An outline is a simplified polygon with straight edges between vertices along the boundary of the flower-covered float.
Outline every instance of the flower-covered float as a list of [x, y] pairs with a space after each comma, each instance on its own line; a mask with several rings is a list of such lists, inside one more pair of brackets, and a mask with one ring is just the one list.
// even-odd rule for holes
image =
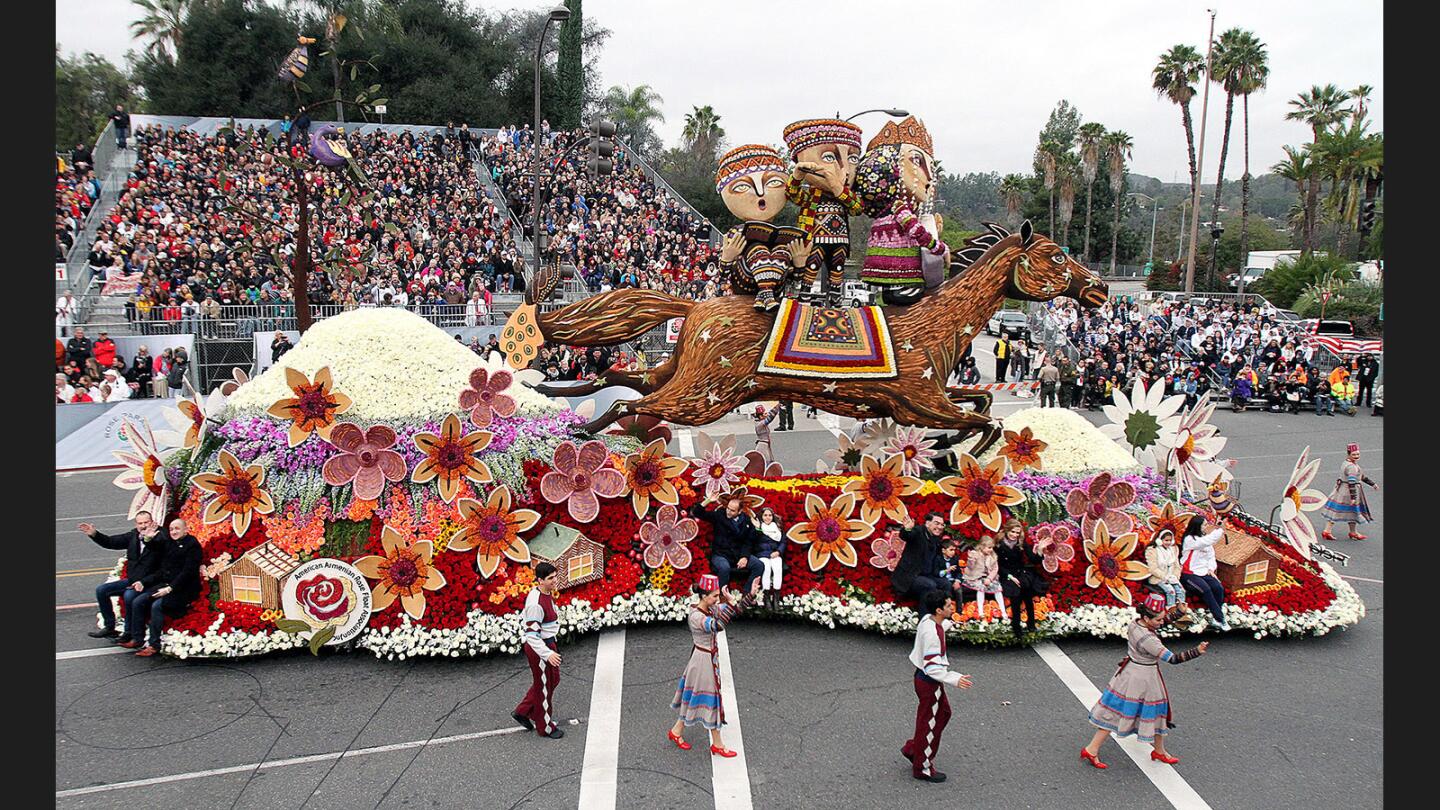
[[[923, 432], [872, 421], [858, 438], [843, 437], [814, 474], [786, 475], [759, 454], [737, 455], [734, 439], [696, 434], [699, 458], [679, 459], [667, 451], [668, 428], [646, 417], [627, 416], [611, 434], [578, 433], [583, 416], [521, 384], [503, 364], [487, 364], [443, 332], [403, 310], [370, 308], [318, 322], [273, 368], [251, 380], [240, 375], [209, 396], [186, 399], [174, 433], [152, 436], [147, 424], [127, 426], [135, 447], [115, 483], [137, 491], [132, 506], [183, 518], [204, 547], [204, 587], [187, 615], [167, 624], [162, 651], [181, 657], [254, 655], [295, 648], [356, 648], [386, 657], [514, 652], [521, 645], [519, 614], [538, 559], [561, 570], [560, 619], [562, 636], [623, 624], [683, 620], [693, 582], [709, 570], [710, 527], [687, 514], [695, 504], [734, 494], [749, 511], [773, 507], [789, 539], [779, 614], [831, 627], [846, 625], [887, 633], [909, 633], [918, 619], [912, 605], [895, 597], [889, 578], [904, 549], [897, 523], [935, 510], [948, 517], [949, 532], [968, 542], [996, 529], [1007, 515], [1022, 518], [1052, 586], [1038, 605], [1040, 636], [1122, 636], [1144, 591], [1144, 549], [1157, 530], [1180, 526], [1197, 510], [1225, 525], [1240, 579], [1225, 605], [1229, 625], [1260, 635], [1324, 634], [1358, 622], [1365, 610], [1355, 593], [1305, 542], [1314, 461], [1297, 463], [1279, 535], [1236, 509], [1224, 493], [1228, 472], [1209, 460], [1217, 450], [1204, 408], [1181, 419], [1207, 452], [1187, 455], [1173, 420], [1142, 412], [1150, 403], [1138, 394], [1113, 416], [1125, 441], [1125, 419], [1152, 426], [1142, 437], [1160, 470], [1176, 469], [1181, 501], [1132, 443], [1122, 446], [1067, 409], [1030, 409], [1007, 417], [1005, 438], [977, 459], [958, 448], [957, 473], [941, 474]], [[1016, 642], [1005, 624], [974, 615], [975, 603], [967, 600], [955, 634], [971, 641], [1000, 644]]]

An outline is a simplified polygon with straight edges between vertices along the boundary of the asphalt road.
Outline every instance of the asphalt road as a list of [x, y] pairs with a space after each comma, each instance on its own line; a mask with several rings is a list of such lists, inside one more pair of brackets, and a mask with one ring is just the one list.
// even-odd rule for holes
[[[59, 807], [183, 806], [575, 808], [579, 798], [593, 708], [619, 707], [616, 806], [630, 808], [735, 806], [897, 808], [929, 802], [992, 808], [1169, 807], [1172, 802], [1112, 743], [1103, 750], [1111, 769], [1097, 772], [1076, 759], [1090, 732], [1083, 704], [1033, 650], [951, 648], [956, 668], [973, 676], [974, 688], [950, 693], [954, 712], [936, 763], [951, 778], [944, 786], [915, 782], [897, 751], [914, 723], [908, 638], [890, 638], [771, 619], [757, 613], [740, 618], [728, 632], [737, 704], [729, 708], [743, 733], [750, 806], [715, 800], [716, 781], [698, 727], [688, 733], [696, 748], [682, 753], [665, 740], [675, 680], [689, 653], [689, 636], [679, 625], [626, 628], [623, 679], [602, 707], [591, 707], [598, 636], [561, 644], [565, 660], [555, 704], [568, 735], [556, 742], [516, 731], [508, 715], [529, 683], [519, 656], [395, 662], [355, 654], [314, 659], [304, 652], [256, 660], [184, 662], [108, 654], [56, 659], [56, 802]], [[1209, 656], [1166, 671], [1179, 725], [1168, 740], [1183, 762], [1173, 769], [1211, 808], [1372, 806], [1379, 799], [1384, 761], [1382, 739], [1384, 489], [1371, 498], [1377, 519], [1366, 542], [1334, 544], [1353, 558], [1343, 570], [1369, 607], [1360, 626], [1321, 638], [1258, 641], [1240, 634], [1215, 638]], [[1383, 487], [1382, 418], [1219, 412], [1214, 419], [1229, 438], [1246, 509], [1262, 516], [1277, 501], [1296, 456], [1307, 443], [1324, 461], [1317, 487], [1334, 480], [1347, 441], [1360, 442], [1367, 470]], [[92, 608], [64, 609], [93, 600], [93, 589], [116, 557], [74, 531], [80, 518], [107, 529], [122, 528], [129, 496], [111, 485], [114, 472], [56, 476], [56, 653], [106, 648], [83, 634], [95, 624]], [[808, 471], [833, 438], [820, 420], [807, 419], [799, 410], [796, 431], [775, 433], [775, 453], [789, 471]], [[1056, 645], [1094, 686], [1102, 688], [1125, 649], [1119, 642], [1069, 641]], [[732, 417], [712, 432], [735, 432], [744, 450], [754, 438], [748, 422]], [[1000, 396], [995, 412], [1002, 415], [1031, 403]]]

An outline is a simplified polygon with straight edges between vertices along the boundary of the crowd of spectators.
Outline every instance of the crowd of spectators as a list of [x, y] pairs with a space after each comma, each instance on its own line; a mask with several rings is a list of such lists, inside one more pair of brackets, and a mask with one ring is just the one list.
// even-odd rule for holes
[[[550, 172], [555, 160], [585, 134], [584, 128], [569, 132], [552, 132], [547, 122], [542, 122], [545, 197], [540, 226], [548, 237], [548, 253], [574, 265], [592, 292], [624, 287], [653, 289], [689, 298], [704, 299], [723, 293], [723, 279], [718, 276], [717, 250], [709, 243], [710, 224], [646, 175], [643, 168], [621, 149], [615, 152], [613, 173], [590, 180], [585, 170], [588, 151], [582, 146]], [[508, 208], [528, 226], [532, 212], [534, 139], [530, 126], [504, 127], [493, 137], [480, 142], [486, 165], [505, 196]]]
[[116, 345], [105, 330], [99, 331], [97, 339], [91, 340], [86, 334], [84, 327], [76, 327], [68, 341], [56, 340], [56, 404], [95, 402], [115, 402], [133, 398], [165, 397], [182, 393], [191, 364], [185, 348], [164, 348], [159, 355], [151, 355], [146, 345], [140, 345], [134, 357], [128, 360], [118, 353]]
[[[63, 158], [57, 158], [57, 169], [55, 189], [56, 206], [55, 217], [55, 261], [60, 264], [67, 260], [69, 252], [83, 231], [84, 224], [101, 193], [101, 183], [95, 176], [88, 149], [81, 145], [72, 156], [71, 162], [67, 164]], [[87, 162], [76, 162], [75, 157], [83, 158]]]

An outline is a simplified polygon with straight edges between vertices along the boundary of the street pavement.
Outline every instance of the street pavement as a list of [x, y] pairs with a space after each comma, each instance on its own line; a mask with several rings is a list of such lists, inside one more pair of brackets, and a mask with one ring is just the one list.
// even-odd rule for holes
[[[686, 733], [695, 749], [682, 753], [665, 739], [675, 681], [689, 654], [690, 636], [679, 624], [608, 630], [624, 676], [595, 678], [600, 635], [566, 641], [556, 709], [568, 735], [552, 741], [516, 729], [508, 715], [529, 684], [522, 657], [392, 661], [359, 654], [314, 658], [303, 652], [259, 659], [185, 662], [110, 654], [69, 656], [110, 646], [84, 636], [96, 619], [92, 594], [117, 556], [80, 536], [74, 524], [87, 518], [105, 530], [122, 529], [129, 495], [110, 484], [114, 472], [56, 475], [56, 804], [60, 807], [182, 806], [563, 808], [580, 806], [583, 783], [606, 779], [606, 751], [613, 751], [613, 805], [588, 801], [608, 791], [585, 792], [588, 807], [902, 808], [928, 803], [998, 808], [1371, 806], [1379, 799], [1384, 760], [1382, 742], [1384, 482], [1381, 424], [1366, 409], [1358, 417], [1216, 412], [1248, 511], [1263, 517], [1278, 500], [1296, 456], [1307, 444], [1324, 461], [1315, 486], [1328, 491], [1349, 440], [1361, 443], [1366, 469], [1383, 488], [1371, 498], [1376, 516], [1367, 541], [1332, 544], [1352, 558], [1343, 570], [1368, 606], [1359, 626], [1319, 638], [1258, 641], [1241, 633], [1214, 637], [1209, 656], [1166, 671], [1178, 722], [1168, 745], [1183, 761], [1154, 780], [1110, 743], [1101, 754], [1112, 767], [1102, 773], [1078, 762], [1078, 750], [1090, 736], [1084, 703], [1034, 649], [951, 648], [954, 668], [973, 676], [974, 688], [949, 691], [954, 712], [935, 765], [951, 777], [942, 786], [913, 781], [897, 750], [912, 728], [914, 711], [908, 636], [886, 637], [747, 614], [726, 632], [734, 693], [726, 742], [743, 741], [744, 761], [713, 766], [698, 726]], [[775, 433], [774, 452], [788, 471], [807, 472], [848, 420], [810, 419], [797, 407], [796, 430]], [[1125, 650], [1120, 641], [1077, 640], [1053, 645], [1096, 688], [1102, 688]], [[753, 445], [753, 425], [733, 415], [708, 429], [713, 436], [733, 432], [742, 451]], [[996, 397], [997, 416], [1032, 403], [1006, 394]], [[618, 712], [618, 732], [590, 734]], [[671, 450], [694, 440], [682, 431]]]

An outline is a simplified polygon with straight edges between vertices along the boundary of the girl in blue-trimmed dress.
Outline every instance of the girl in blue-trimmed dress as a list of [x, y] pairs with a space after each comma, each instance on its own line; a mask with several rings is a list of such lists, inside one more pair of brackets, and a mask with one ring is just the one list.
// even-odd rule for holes
[[1156, 631], [1175, 615], [1175, 609], [1166, 610], [1164, 596], [1153, 592], [1136, 609], [1141, 615], [1128, 629], [1128, 651], [1098, 702], [1090, 710], [1089, 721], [1097, 730], [1089, 743], [1080, 752], [1081, 759], [1100, 769], [1109, 767], [1098, 758], [1099, 748], [1111, 732], [1120, 737], [1135, 735], [1140, 741], [1152, 743], [1151, 759], [1172, 765], [1180, 760], [1165, 751], [1164, 738], [1172, 724], [1168, 693], [1158, 665], [1162, 662], [1178, 664], [1205, 654], [1210, 642], [1203, 642], [1191, 650], [1175, 653], [1166, 648]]
[[681, 736], [685, 726], [699, 724], [710, 731], [711, 753], [724, 757], [735, 757], [736, 752], [725, 749], [719, 727], [725, 722], [721, 691], [717, 637], [731, 620], [746, 608], [753, 605], [761, 584], [760, 577], [753, 580], [750, 592], [737, 602], [732, 602], [721, 588], [717, 576], [705, 573], [696, 584], [695, 591], [702, 598], [690, 613], [686, 624], [692, 634], [693, 648], [687, 665], [680, 678], [671, 708], [679, 710], [679, 717], [666, 736], [684, 751], [692, 747]]
[[1321, 536], [1327, 540], [1335, 540], [1332, 530], [1336, 522], [1348, 523], [1350, 540], [1365, 540], [1367, 536], [1356, 531], [1357, 525], [1373, 521], [1361, 483], [1377, 489], [1378, 485], [1366, 475], [1359, 463], [1360, 451], [1358, 444], [1352, 443], [1347, 446], [1347, 459], [1342, 465], [1341, 475], [1322, 509], [1326, 524]]

